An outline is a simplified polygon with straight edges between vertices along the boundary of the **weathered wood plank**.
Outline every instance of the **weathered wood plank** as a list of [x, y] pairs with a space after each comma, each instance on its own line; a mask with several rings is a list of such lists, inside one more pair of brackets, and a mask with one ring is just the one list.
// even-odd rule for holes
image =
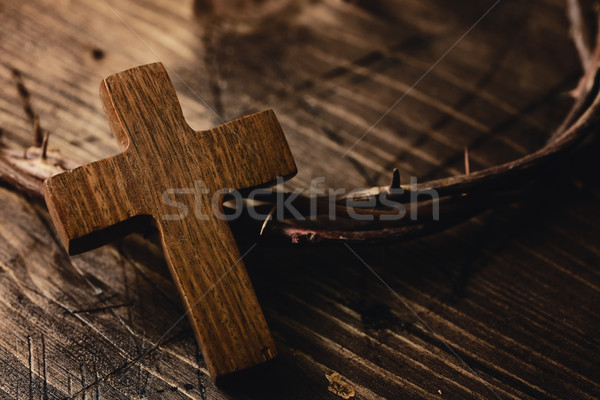
[[[496, 212], [434, 237], [387, 247], [354, 249], [437, 334], [432, 333], [346, 249], [255, 248], [245, 261], [281, 354], [273, 366], [233, 388], [218, 389], [211, 384], [188, 322], [182, 322], [155, 348], [156, 342], [183, 312], [156, 238], [129, 237], [111, 246], [69, 259], [55, 240], [46, 212], [11, 190], [0, 189], [0, 398], [133, 398], [214, 399], [237, 398], [340, 399], [329, 388], [325, 374], [336, 370], [356, 392], [356, 398], [493, 398], [487, 384], [502, 398], [599, 398], [600, 371], [594, 357], [600, 349], [597, 337], [600, 304], [598, 178], [572, 167], [553, 184], [559, 193], [547, 204], [522, 205]], [[103, 77], [134, 66], [160, 60], [166, 64], [180, 96], [184, 115], [194, 129], [207, 129], [222, 123], [206, 105], [226, 119], [273, 107], [281, 122], [300, 170], [289, 186], [306, 186], [314, 176], [325, 176], [330, 187], [355, 187], [388, 183], [390, 167], [401, 167], [403, 176], [442, 177], [463, 170], [463, 147], [469, 145], [473, 170], [511, 159], [540, 145], [561, 118], [578, 74], [577, 56], [569, 39], [563, 1], [556, 0], [532, 3], [504, 0], [476, 27], [345, 158], [339, 158], [493, 3], [462, 1], [449, 6], [443, 1], [368, 2], [308, 1], [257, 4], [254, 19], [240, 11], [227, 13], [227, 3], [195, 15], [191, 2], [168, 4], [152, 0], [138, 2], [40, 1], [0, 3], [0, 124], [2, 144], [13, 148], [31, 145], [32, 128], [14, 84], [13, 69], [19, 70], [43, 129], [52, 131], [51, 144], [73, 158], [87, 163], [119, 152], [102, 113], [96, 87]], [[440, 341], [440, 337], [466, 362], [468, 368]], [[592, 172], [598, 164], [582, 164]]]

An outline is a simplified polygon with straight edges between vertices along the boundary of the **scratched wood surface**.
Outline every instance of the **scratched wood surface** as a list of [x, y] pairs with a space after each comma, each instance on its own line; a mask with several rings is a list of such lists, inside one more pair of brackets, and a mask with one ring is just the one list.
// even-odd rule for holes
[[[386, 282], [386, 286], [347, 248], [268, 248], [259, 244], [244, 259], [280, 353], [279, 360], [234, 386], [215, 388], [185, 318], [171, 330], [183, 310], [155, 236], [134, 235], [97, 250], [70, 259], [57, 241], [46, 210], [9, 188], [0, 187], [0, 397], [8, 399], [165, 399], [338, 399], [353, 393], [356, 399], [443, 398], [519, 398], [588, 399], [600, 397], [599, 332], [599, 190], [597, 146], [562, 166], [563, 174], [540, 186], [551, 195], [499, 209], [442, 234], [408, 243], [352, 249]], [[281, 123], [300, 171], [288, 186], [307, 187], [313, 177], [324, 176], [333, 188], [387, 184], [393, 167], [422, 179], [447, 176], [463, 170], [463, 147], [470, 148], [472, 170], [512, 159], [539, 146], [561, 119], [580, 71], [561, 1], [502, 1], [411, 90], [407, 91], [489, 8], [493, 2], [436, 0], [376, 1], [284, 1], [195, 3], [36, 0], [28, 2], [0, 2], [0, 126], [3, 146], [29, 147], [33, 129], [14, 81], [18, 70], [43, 129], [51, 131], [51, 145], [86, 163], [119, 152], [102, 111], [97, 89], [102, 78], [124, 69], [160, 60], [166, 65], [181, 99], [184, 115], [194, 129], [207, 129], [247, 113], [273, 107]], [[345, 153], [402, 95], [407, 94], [344, 158]], [[239, 238], [242, 253], [255, 243]]]

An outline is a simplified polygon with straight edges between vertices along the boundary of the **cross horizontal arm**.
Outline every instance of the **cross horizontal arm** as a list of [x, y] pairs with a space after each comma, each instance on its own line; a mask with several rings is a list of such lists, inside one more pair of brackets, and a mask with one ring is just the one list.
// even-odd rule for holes
[[207, 169], [204, 174], [218, 186], [240, 190], [264, 185], [274, 182], [278, 176], [289, 178], [297, 172], [296, 166], [280, 125], [273, 111], [267, 110], [240, 118], [206, 131], [200, 131], [192, 138], [188, 138], [188, 142], [196, 149], [205, 149], [204, 151], [192, 153], [190, 157], [195, 158], [195, 162], [203, 165]]
[[56, 176], [45, 182], [45, 198], [60, 238], [69, 254], [77, 254], [100, 246], [112, 240], [116, 237], [138, 230], [140, 223], [147, 223], [141, 215], [140, 206], [133, 203], [127, 195], [131, 190], [130, 186], [135, 183], [124, 178], [124, 172], [128, 167], [126, 158], [123, 153], [116, 156], [85, 165]]

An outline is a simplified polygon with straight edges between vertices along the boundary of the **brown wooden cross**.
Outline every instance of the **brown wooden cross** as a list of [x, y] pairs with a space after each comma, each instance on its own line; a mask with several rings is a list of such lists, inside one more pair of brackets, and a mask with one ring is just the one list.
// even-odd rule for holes
[[[165, 255], [173, 278], [179, 290], [211, 375], [214, 379], [274, 358], [277, 351], [228, 224], [212, 212], [214, 192], [224, 188], [244, 189], [273, 182], [277, 176], [289, 177], [296, 173], [296, 166], [281, 129], [272, 110], [248, 116], [207, 131], [193, 131], [185, 121], [174, 88], [162, 64], [155, 63], [128, 70], [106, 78], [101, 84], [100, 95], [112, 130], [120, 142], [122, 153], [52, 177], [45, 182], [45, 198], [58, 234], [70, 254], [76, 254], [102, 245], [117, 237], [131, 232], [152, 220], [160, 232]], [[177, 189], [195, 189], [195, 194], [176, 197]], [[216, 202], [221, 212], [223, 192]], [[199, 183], [205, 191], [197, 190]]]

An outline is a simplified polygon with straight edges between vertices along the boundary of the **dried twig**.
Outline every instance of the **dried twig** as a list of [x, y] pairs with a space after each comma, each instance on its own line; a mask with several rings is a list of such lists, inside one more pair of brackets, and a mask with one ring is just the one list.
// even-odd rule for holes
[[567, 0], [567, 15], [569, 19], [571, 27], [571, 35], [577, 51], [579, 55], [581, 63], [585, 71], [590, 61], [591, 53], [589, 44], [587, 42], [585, 33], [584, 22], [580, 5], [579, 0]]
[[[571, 95], [576, 99], [580, 100], [585, 99], [585, 95], [591, 91], [594, 81], [589, 79], [590, 75], [595, 75], [595, 66], [597, 66], [600, 58], [600, 46], [597, 45], [600, 41], [600, 28], [597, 29], [595, 40], [595, 46], [593, 50], [589, 49], [585, 39], [586, 35], [580, 6], [578, 0], [568, 0], [568, 14], [571, 24], [571, 32], [577, 48], [584, 73], [581, 78], [577, 86], [571, 91]], [[600, 4], [597, 4], [596, 17], [596, 25], [600, 27]], [[571, 3], [577, 4], [572, 7]], [[565, 123], [569, 122], [568, 118]]]

